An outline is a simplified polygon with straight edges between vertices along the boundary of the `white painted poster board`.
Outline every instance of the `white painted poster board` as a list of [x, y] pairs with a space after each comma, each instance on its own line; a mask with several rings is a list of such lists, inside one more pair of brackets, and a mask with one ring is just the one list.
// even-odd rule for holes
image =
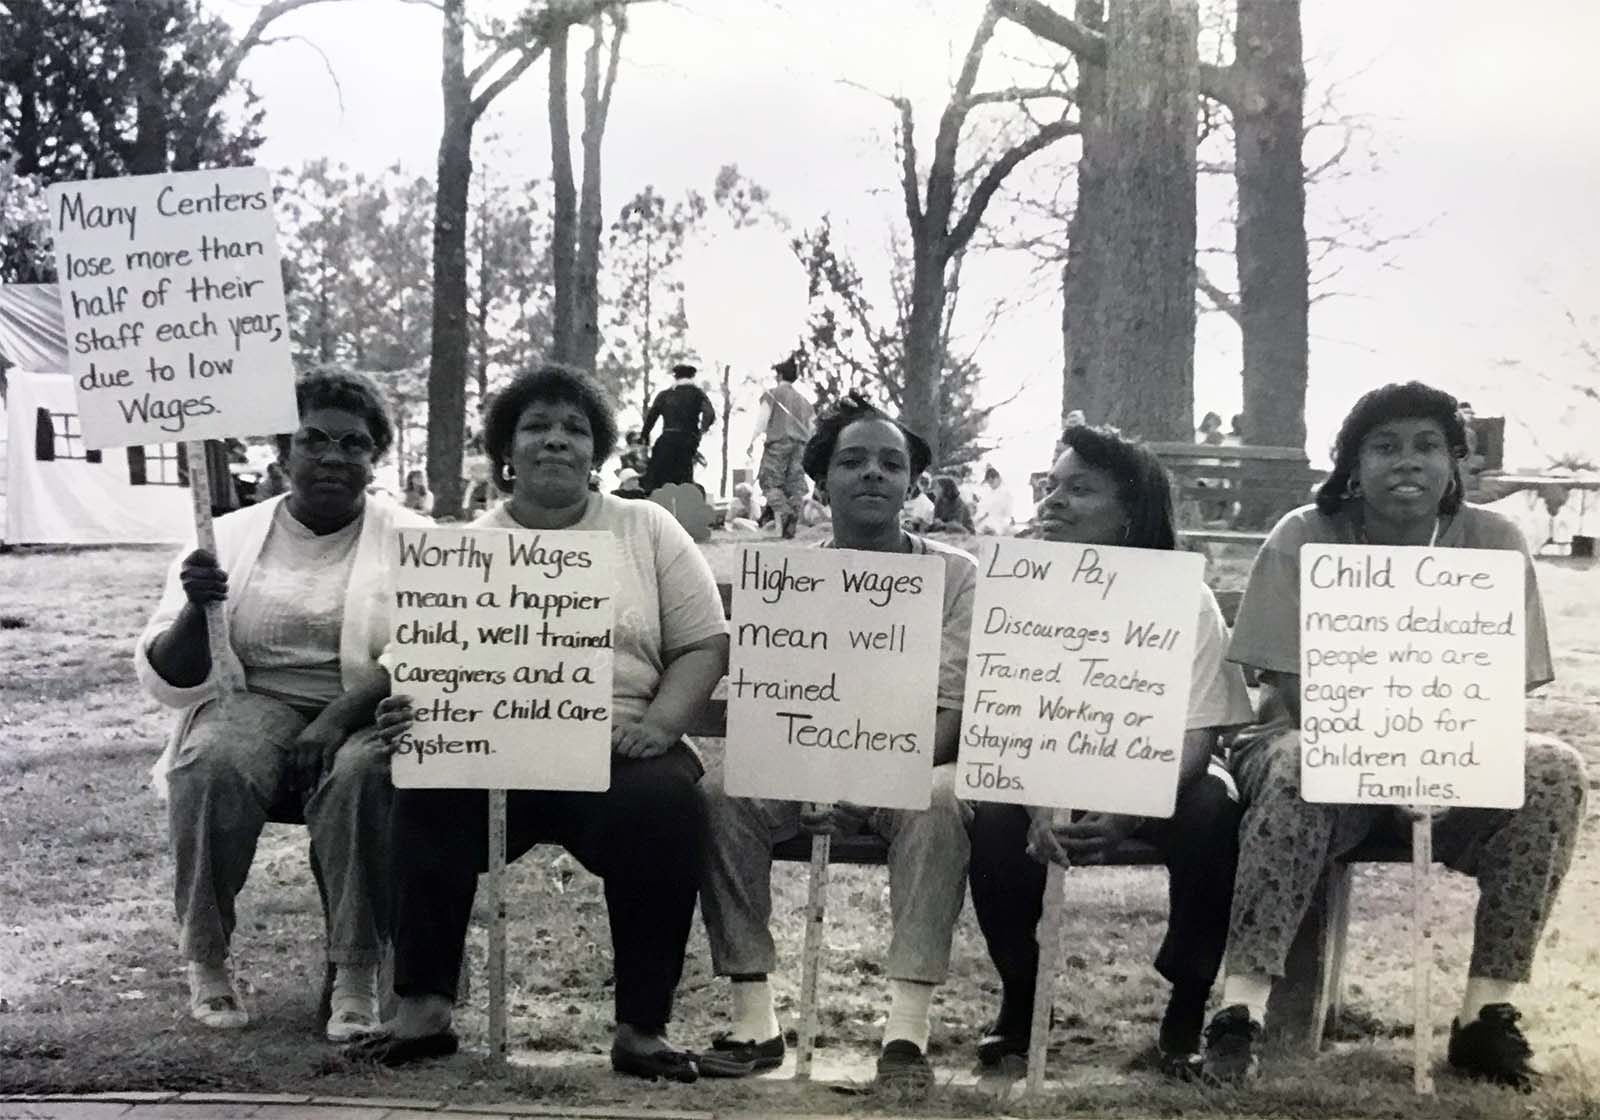
[[395, 693], [412, 697], [415, 721], [392, 758], [392, 777], [396, 788], [472, 788], [600, 791], [609, 787], [616, 543], [611, 533], [584, 531], [540, 532], [440, 527], [398, 530], [392, 619], [394, 644], [386, 656]]
[[1166, 818], [1174, 812], [1205, 558], [1193, 553], [996, 538], [980, 542], [978, 579], [968, 657], [957, 791], [964, 799]]
[[777, 546], [742, 548], [732, 604], [732, 644], [729, 669], [725, 790], [735, 796], [828, 802], [845, 801], [867, 806], [922, 810], [931, 803], [932, 762], [942, 629], [944, 562], [939, 556]]
[[76, 389], [83, 441], [90, 449], [290, 432], [298, 426], [292, 359], [268, 169], [230, 168], [55, 184], [48, 193], [68, 351], [68, 369]]
[[1302, 796], [1310, 802], [1515, 808], [1523, 804], [1525, 724], [1525, 560], [1518, 551], [1309, 544], [1302, 547], [1300, 599]]

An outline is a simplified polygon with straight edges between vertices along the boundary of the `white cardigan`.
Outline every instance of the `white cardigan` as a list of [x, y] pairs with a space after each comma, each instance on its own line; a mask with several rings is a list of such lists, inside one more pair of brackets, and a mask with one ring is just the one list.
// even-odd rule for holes
[[[389, 639], [392, 566], [396, 555], [393, 530], [400, 527], [427, 527], [432, 521], [387, 500], [368, 495], [345, 600], [340, 641], [341, 681], [346, 691], [373, 683], [385, 673], [377, 661]], [[231, 648], [212, 658], [212, 669], [206, 680], [192, 687], [173, 686], [158, 674], [148, 658], [151, 645], [176, 620], [186, 600], [179, 578], [182, 561], [196, 546], [191, 539], [171, 563], [160, 604], [137, 640], [134, 661], [139, 682], [150, 696], [165, 706], [181, 709], [181, 716], [152, 772], [152, 785], [163, 800], [167, 795], [167, 771], [199, 705], [217, 694], [221, 665], [226, 665], [236, 680], [244, 680], [244, 670]], [[237, 593], [247, 585], [283, 497], [278, 496], [220, 517], [214, 522], [219, 566], [227, 573], [230, 589]], [[230, 621], [238, 600], [231, 597], [225, 601]]]

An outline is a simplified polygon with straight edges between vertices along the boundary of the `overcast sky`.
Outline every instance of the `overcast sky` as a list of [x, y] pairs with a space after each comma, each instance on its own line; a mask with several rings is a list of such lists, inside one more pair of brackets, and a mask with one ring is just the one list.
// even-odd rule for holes
[[[1314, 82], [1340, 78], [1340, 111], [1369, 122], [1378, 168], [1312, 190], [1311, 232], [1328, 227], [1333, 215], [1369, 213], [1379, 233], [1419, 232], [1384, 256], [1350, 256], [1335, 285], [1348, 296], [1319, 302], [1313, 311], [1308, 451], [1320, 461], [1339, 419], [1359, 392], [1389, 380], [1422, 377], [1472, 400], [1480, 415], [1507, 415], [1508, 460], [1532, 466], [1567, 450], [1600, 456], [1594, 440], [1600, 409], [1558, 386], [1600, 378], [1580, 353], [1569, 310], [1599, 346], [1600, 82], [1593, 80], [1600, 5], [1587, 0], [1305, 0], [1305, 40]], [[980, 0], [683, 0], [635, 8], [605, 143], [605, 199], [608, 214], [647, 183], [672, 198], [691, 186], [706, 191], [718, 166], [732, 162], [771, 191], [775, 206], [801, 227], [830, 212], [865, 272], [881, 277], [889, 230], [905, 221], [894, 187], [891, 109], [858, 86], [912, 97], [927, 136], [981, 11]], [[430, 8], [384, 0], [345, 0], [294, 13], [281, 26], [318, 44], [339, 78], [343, 105], [315, 52], [293, 42], [256, 53], [245, 67], [268, 111], [262, 162], [283, 167], [324, 155], [373, 172], [394, 162], [431, 176], [440, 122], [438, 14]], [[1007, 315], [978, 350], [991, 400], [1020, 394], [995, 417], [996, 465], [1013, 480], [1046, 465], [1060, 403], [1059, 298], [1052, 284], [1032, 284], [1035, 300]], [[548, 158], [542, 65], [502, 96], [482, 129], [498, 133], [494, 172], [507, 177], [545, 176]], [[778, 295], [796, 282], [781, 254], [758, 254], [741, 276], [691, 292], [691, 318], [706, 304], [743, 323], [771, 320], [778, 336], [793, 331]], [[1224, 318], [1206, 316], [1197, 342], [1196, 409], [1230, 415], [1240, 404], [1238, 334]], [[973, 268], [963, 307], [970, 332], [990, 298], [1030, 291], [1027, 261], [998, 255]], [[1023, 74], [1023, 60], [1050, 56], [1016, 28], [1002, 27], [979, 82], [987, 88]], [[1042, 189], [1074, 150], [1064, 145], [1033, 167], [1028, 184]], [[1225, 193], [1202, 191], [1201, 235], [1216, 237]], [[711, 362], [721, 341], [703, 312], [696, 347]], [[246, 24], [254, 4], [211, 0], [230, 19]]]

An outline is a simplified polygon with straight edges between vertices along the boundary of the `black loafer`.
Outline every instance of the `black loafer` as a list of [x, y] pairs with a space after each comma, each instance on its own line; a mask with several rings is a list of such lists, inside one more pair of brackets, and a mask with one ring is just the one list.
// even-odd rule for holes
[[701, 1075], [710, 1078], [731, 1078], [748, 1076], [782, 1066], [786, 1051], [782, 1034], [761, 1042], [732, 1040], [728, 1033], [722, 1033], [712, 1040], [710, 1053], [702, 1053], [697, 1057]]
[[996, 1022], [987, 1028], [977, 1047], [977, 1055], [980, 1065], [985, 1068], [997, 1068], [1008, 1058], [1017, 1058], [1026, 1061], [1029, 1049], [1029, 1029], [1026, 1025], [1019, 1031]]
[[933, 1070], [927, 1058], [916, 1044], [902, 1038], [886, 1042], [877, 1061], [875, 1085], [907, 1092], [920, 1093], [927, 1091], [933, 1084]]
[[614, 1046], [611, 1051], [611, 1064], [614, 1071], [652, 1081], [662, 1079], [684, 1083], [692, 1083], [698, 1080], [700, 1074], [697, 1055], [691, 1052], [672, 1049], [666, 1049], [645, 1053], [634, 1052]]

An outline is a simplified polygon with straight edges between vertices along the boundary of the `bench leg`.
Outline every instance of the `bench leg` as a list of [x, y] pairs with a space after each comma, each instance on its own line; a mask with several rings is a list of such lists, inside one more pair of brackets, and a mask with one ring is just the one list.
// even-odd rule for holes
[[1266, 1028], [1273, 1048], [1314, 1053], [1320, 1051], [1329, 1016], [1330, 1002], [1337, 989], [1348, 890], [1348, 865], [1336, 864], [1326, 873], [1318, 885], [1305, 919], [1290, 948], [1283, 978], [1275, 984], [1268, 1008]]
[[1325, 1010], [1322, 1019], [1325, 1031], [1333, 1029], [1342, 1016], [1344, 1008], [1344, 968], [1349, 928], [1352, 867], [1346, 863], [1336, 863], [1329, 872], [1328, 889], [1328, 922], [1330, 937], [1327, 949], [1328, 957], [1322, 1001]]

